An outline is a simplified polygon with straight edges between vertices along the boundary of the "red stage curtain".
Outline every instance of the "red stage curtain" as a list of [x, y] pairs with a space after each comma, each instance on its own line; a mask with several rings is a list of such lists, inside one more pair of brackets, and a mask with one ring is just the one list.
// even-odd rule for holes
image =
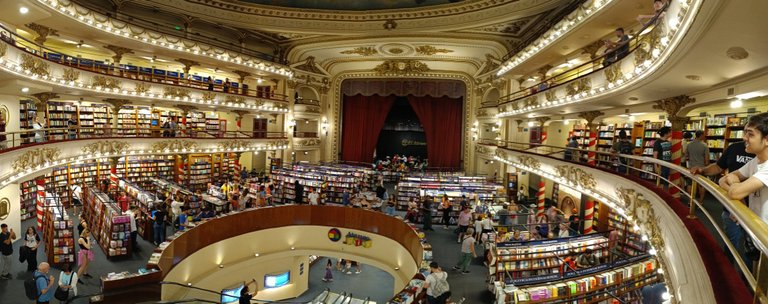
[[358, 95], [351, 96], [344, 95], [343, 108], [342, 143], [341, 160], [347, 161], [369, 163], [373, 162], [373, 154], [377, 144], [380, 132], [395, 100], [395, 96], [381, 96], [377, 95], [369, 96]]
[[446, 96], [440, 97], [432, 97], [428, 96], [420, 97], [409, 95], [408, 98], [410, 104], [419, 118], [425, 132], [427, 144], [427, 151], [429, 163], [429, 167], [450, 168], [459, 168], [461, 160], [461, 143], [463, 98], [450, 98]]

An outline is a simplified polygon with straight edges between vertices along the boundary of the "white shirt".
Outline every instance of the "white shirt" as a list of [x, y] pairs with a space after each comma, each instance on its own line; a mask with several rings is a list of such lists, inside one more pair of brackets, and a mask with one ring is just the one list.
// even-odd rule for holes
[[137, 230], [136, 223], [135, 214], [129, 210], [127, 211], [126, 211], [122, 214], [130, 216], [130, 232], [138, 231]]
[[763, 162], [762, 164], [758, 164], [759, 159], [756, 157], [750, 161], [739, 169], [738, 172], [743, 176], [748, 178], [753, 176], [762, 182], [764, 186], [749, 195], [749, 206], [751, 210], [765, 222], [768, 223], [768, 161]]
[[308, 197], [310, 205], [318, 205], [319, 195], [317, 192], [313, 192], [309, 194]]
[[493, 230], [493, 223], [492, 221], [488, 216], [481, 221], [483, 231], [484, 230]]
[[426, 281], [429, 285], [427, 288], [427, 295], [435, 297], [440, 295], [434, 295], [433, 293], [434, 287], [438, 282], [438, 280], [447, 280], [447, 273], [443, 271], [439, 273], [432, 273], [427, 276]]
[[71, 284], [70, 281], [70, 276], [66, 275], [64, 271], [60, 272], [58, 283], [59, 281], [59, 286], [70, 285], [73, 292], [76, 297], [77, 293], [77, 285], [78, 279], [76, 271], [73, 271], [70, 273], [71, 277]]
[[74, 198], [75, 197], [79, 199], [77, 200], [82, 200], [82, 189], [81, 187], [77, 185], [73, 185], [72, 189]]
[[185, 204], [182, 202], [176, 201], [172, 201], [171, 205], [173, 213], [177, 216], [181, 214], [181, 207]]

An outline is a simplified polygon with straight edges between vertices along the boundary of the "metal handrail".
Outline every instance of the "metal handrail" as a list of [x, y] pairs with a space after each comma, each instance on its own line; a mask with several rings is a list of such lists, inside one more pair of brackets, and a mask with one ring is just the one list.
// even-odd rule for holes
[[[97, 59], [86, 58], [76, 55], [68, 55], [64, 53], [39, 44], [15, 33], [1, 24], [0, 29], [9, 33], [8, 39], [4, 39], [6, 43], [22, 51], [50, 62], [81, 70], [134, 81], [139, 81], [153, 83], [160, 83], [164, 85], [177, 86], [198, 90], [215, 92], [219, 93], [246, 96], [282, 102], [287, 102], [287, 95], [281, 94], [266, 90], [243, 88], [243, 84], [239, 84], [237, 88], [230, 86], [225, 93], [224, 84], [213, 84], [213, 89], [208, 89], [209, 85], [206, 81], [199, 81], [187, 78], [168, 76], [167, 73], [161, 77], [155, 74], [155, 70], [160, 70], [153, 67], [151, 73], [140, 72], [142, 68], [149, 69], [148, 67], [129, 65], [138, 69], [134, 72], [122, 67], [128, 67], [128, 65], [119, 66], [115, 67], [115, 63], [100, 65], [96, 65]], [[59, 59], [51, 58], [50, 54], [61, 55]], [[82, 59], [90, 60], [90, 64], [84, 64]], [[191, 75], [183, 75], [188, 78]], [[224, 78], [228, 77], [219, 77], [219, 79]]]
[[[610, 156], [611, 159], [619, 157], [631, 160], [626, 163], [610, 161], [610, 165], [623, 167], [627, 169], [627, 174], [639, 173], [651, 175], [657, 180], [657, 185], [664, 182], [679, 189], [681, 194], [688, 198], [690, 210], [689, 217], [695, 217], [696, 207], [702, 212], [725, 244], [752, 290], [763, 292], [758, 286], [758, 279], [752, 274], [752, 270], [748, 268], [735, 247], [729, 240], [725, 233], [701, 202], [696, 199], [696, 185], [703, 187], [726, 209], [733, 215], [752, 239], [755, 246], [762, 252], [761, 261], [768, 258], [768, 225], [759, 217], [739, 200], [730, 199], [725, 191], [712, 181], [699, 175], [691, 174], [689, 169], [674, 164], [669, 162], [649, 157], [599, 151], [577, 148], [570, 148], [540, 144], [508, 141], [482, 140], [478, 144], [492, 145], [505, 150], [543, 155], [550, 157], [562, 157], [563, 152], [567, 150], [584, 154], [595, 153], [595, 167], [605, 167], [605, 162], [596, 155]], [[647, 171], [640, 168], [635, 168], [632, 164], [639, 162], [652, 164], [656, 167], [665, 167], [692, 181], [691, 193], [687, 192], [685, 188], [673, 184], [667, 179], [654, 172]], [[577, 162], [581, 165], [590, 165], [584, 162]], [[575, 162], [571, 160], [564, 161]]]
[[76, 128], [49, 128], [35, 129], [7, 132], [0, 132], [0, 136], [6, 136], [6, 141], [0, 141], [0, 154], [13, 149], [33, 144], [46, 144], [64, 142], [76, 140], [83, 140], [107, 138], [166, 138], [164, 137], [203, 139], [287, 139], [287, 132], [246, 131], [231, 131], [209, 130], [180, 129], [174, 130], [159, 128], [140, 128], [86, 127], [78, 127]]
[[[528, 88], [517, 91], [501, 97], [499, 99], [504, 101], [497, 103], [500, 105], [511, 103], [526, 97], [534, 95], [567, 83], [571, 81], [604, 69], [611, 65], [619, 63], [624, 58], [642, 46], [641, 39], [654, 30], [658, 19], [666, 10], [669, 6], [668, 2], [651, 20], [646, 23], [638, 23], [642, 26], [630, 40], [618, 46], [611, 52], [607, 52], [578, 66], [544, 79]], [[621, 58], [607, 66], [595, 69], [596, 64], [602, 64], [608, 55], [612, 53], [625, 44], [629, 44], [631, 46], [627, 53]], [[540, 90], [539, 89], [542, 84], [546, 84], [546, 87]], [[550, 87], [549, 83], [556, 83]], [[588, 71], [581, 75], [582, 71]], [[633, 27], [638, 26], [635, 23]]]
[[[221, 296], [224, 293], [211, 290], [207, 289], [189, 285], [176, 282], [168, 281], [162, 281], [157, 284], [164, 285], [173, 285], [185, 288], [197, 290]], [[273, 303], [296, 304], [305, 304], [305, 302], [287, 301], [279, 301], [259, 300], [255, 302], [252, 299], [252, 303], [257, 303], [262, 304]], [[161, 303], [184, 303], [182, 302], [174, 301], [172, 302], [158, 302]], [[238, 296], [230, 296], [237, 299], [241, 298]], [[209, 303], [220, 303], [218, 302], [211, 302]], [[209, 301], [205, 300], [200, 300], [204, 301], [210, 302]], [[187, 300], [180, 300], [183, 301], [189, 301]]]

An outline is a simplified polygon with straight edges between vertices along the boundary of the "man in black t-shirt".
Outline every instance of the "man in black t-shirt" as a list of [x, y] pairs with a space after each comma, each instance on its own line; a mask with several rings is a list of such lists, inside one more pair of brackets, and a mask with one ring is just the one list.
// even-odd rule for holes
[[[667, 126], [660, 128], [658, 132], [659, 138], [654, 141], [653, 148], [653, 154], [654, 158], [668, 162], [672, 162], [671, 142], [669, 140], [671, 128]], [[670, 168], [663, 166], [657, 166], [655, 167], [659, 168], [657, 171], [663, 179], [668, 180], [670, 173]], [[660, 183], [666, 187], [668, 184], [665, 180]]]
[[0, 279], [10, 279], [11, 277], [10, 271], [11, 263], [11, 257], [13, 253], [12, 241], [16, 239], [16, 235], [12, 229], [9, 231], [7, 224], [3, 223], [0, 227], [2, 230], [0, 233]]
[[155, 245], [158, 246], [165, 241], [166, 237], [166, 231], [165, 220], [167, 216], [167, 212], [165, 209], [164, 204], [158, 204], [156, 209], [151, 213], [151, 218], [153, 222], [153, 237]]
[[[755, 157], [755, 155], [746, 152], [744, 141], [734, 143], [729, 145], [717, 162], [704, 167], [694, 167], [689, 170], [693, 174], [700, 174], [708, 176], [720, 175], [725, 169], [728, 172], [735, 172]], [[751, 260], [745, 257], [743, 244], [744, 238], [744, 230], [732, 216], [728, 210], [724, 208], [721, 216], [724, 224], [724, 229], [729, 241], [742, 253], [742, 258], [747, 264], [748, 268], [751, 268]], [[733, 261], [733, 257], [726, 251], [730, 260]], [[748, 198], [745, 198], [745, 202], [748, 206]]]
[[435, 231], [432, 227], [432, 208], [433, 202], [431, 196], [426, 196], [422, 204], [422, 212], [423, 230], [428, 231]]

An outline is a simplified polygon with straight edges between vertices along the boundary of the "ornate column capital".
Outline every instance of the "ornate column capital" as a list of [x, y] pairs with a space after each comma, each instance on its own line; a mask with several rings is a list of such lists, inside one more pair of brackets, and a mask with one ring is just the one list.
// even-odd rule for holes
[[188, 78], [189, 72], [192, 66], [199, 66], [200, 64], [201, 63], [191, 60], [182, 58], [175, 59], [175, 61], [184, 65], [183, 72], [184, 70], [185, 78]]
[[544, 116], [540, 117], [535, 118], [537, 122], [539, 122], [543, 127], [544, 123], [550, 120], [550, 117]]
[[589, 130], [594, 133], [596, 125], [592, 123], [596, 118], [600, 116], [605, 115], [605, 113], [600, 111], [586, 111], [588, 112], [583, 112], [578, 115], [578, 117], [585, 119], [587, 122], [587, 126], [591, 129]]
[[115, 54], [112, 58], [113, 59], [115, 64], [119, 64], [124, 54], [133, 54], [133, 50], [128, 48], [112, 45], [105, 45], [104, 48], [107, 49], [111, 51]]
[[48, 101], [52, 100], [53, 99], [60, 98], [58, 97], [60, 96], [55, 93], [49, 92], [42, 92], [44, 93], [40, 93], [32, 94], [32, 96], [35, 100], [35, 104], [38, 109], [45, 109], [47, 105]]
[[253, 75], [249, 72], [238, 70], [234, 70], [233, 73], [238, 75], [241, 83], [243, 82], [246, 77], [252, 76]]
[[57, 30], [48, 27], [35, 23], [29, 23], [24, 25], [30, 29], [38, 35], [34, 40], [37, 44], [43, 45], [46, 40], [48, 36], [59, 36]]
[[231, 111], [236, 114], [238, 120], [242, 119], [242, 118], [250, 112], [243, 110], [233, 110], [235, 111]]
[[185, 105], [177, 105], [176, 107], [182, 111], [183, 117], [186, 117], [189, 112], [197, 109], [195, 106]]
[[598, 57], [597, 53], [599, 50], [603, 45], [603, 44], [600, 40], [596, 40], [590, 44], [583, 47], [582, 50], [585, 53], [590, 55], [590, 59], [594, 59]]
[[115, 115], [116, 116], [121, 107], [130, 103], [131, 102], [125, 99], [119, 99], [107, 98], [109, 99], [104, 99], [103, 101], [112, 106], [113, 115]]
[[685, 95], [681, 95], [654, 101], [653, 109], [656, 109], [666, 111], [668, 119], [672, 124], [672, 131], [682, 131], [685, 125], [689, 120], [689, 118], [684, 116], [677, 116], [680, 110], [687, 105], [695, 102], [695, 98]]

